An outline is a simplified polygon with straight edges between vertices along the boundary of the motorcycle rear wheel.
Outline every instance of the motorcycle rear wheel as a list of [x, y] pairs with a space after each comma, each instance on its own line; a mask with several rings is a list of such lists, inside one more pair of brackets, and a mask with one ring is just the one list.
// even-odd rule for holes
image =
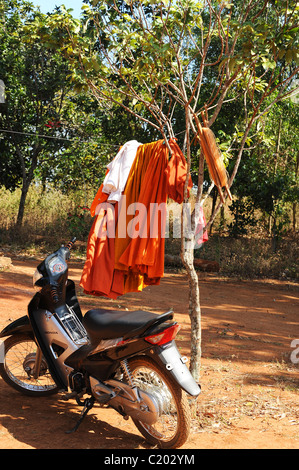
[[182, 446], [186, 441], [190, 433], [191, 419], [191, 411], [188, 403], [186, 394], [171, 376], [167, 372], [162, 370], [155, 361], [145, 355], [129, 360], [129, 368], [134, 382], [140, 389], [152, 394], [158, 403], [160, 411], [158, 421], [151, 426], [133, 418], [134, 423], [140, 432], [146, 439], [149, 443], [165, 449], [174, 449]]
[[0, 374], [5, 382], [13, 388], [25, 395], [38, 397], [51, 395], [57, 393], [59, 389], [52, 378], [46, 360], [42, 357], [38, 378], [34, 378], [33, 373], [36, 356], [37, 346], [34, 340], [29, 336], [21, 334], [17, 334], [9, 337], [4, 342], [4, 357], [0, 364]]

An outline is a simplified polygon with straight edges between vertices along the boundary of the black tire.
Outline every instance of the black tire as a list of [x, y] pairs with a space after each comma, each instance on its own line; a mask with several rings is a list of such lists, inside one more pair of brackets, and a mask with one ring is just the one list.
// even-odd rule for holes
[[129, 360], [129, 368], [135, 384], [141, 389], [153, 395], [159, 403], [160, 415], [157, 422], [152, 425], [145, 424], [140, 421], [133, 419], [136, 426], [149, 443], [165, 449], [174, 449], [182, 446], [186, 441], [190, 433], [191, 417], [191, 413], [185, 392], [181, 388], [167, 371], [163, 371], [159, 365], [152, 359], [146, 356], [140, 356]]
[[29, 335], [21, 334], [17, 334], [7, 338], [3, 343], [2, 348], [4, 347], [4, 353], [0, 363], [0, 375], [7, 384], [19, 392], [25, 395], [38, 397], [51, 395], [57, 393], [59, 389], [52, 378], [46, 360], [42, 357], [39, 377], [33, 378], [33, 368], [35, 361], [37, 346], [34, 340]]

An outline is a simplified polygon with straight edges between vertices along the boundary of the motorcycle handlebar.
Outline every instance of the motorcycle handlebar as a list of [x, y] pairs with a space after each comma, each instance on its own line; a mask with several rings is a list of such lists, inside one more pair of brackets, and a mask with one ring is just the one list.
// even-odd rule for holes
[[73, 246], [76, 241], [76, 237], [73, 237], [68, 243], [66, 246], [66, 249], [67, 247], [70, 251], [71, 250]]

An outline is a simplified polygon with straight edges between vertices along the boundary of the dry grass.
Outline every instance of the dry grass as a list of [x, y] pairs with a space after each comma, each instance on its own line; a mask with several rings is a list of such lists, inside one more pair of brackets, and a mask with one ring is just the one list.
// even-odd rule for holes
[[224, 275], [245, 278], [273, 278], [299, 280], [298, 264], [299, 256], [299, 246], [297, 237], [287, 237], [281, 240], [276, 251], [273, 252], [271, 238], [259, 238], [255, 237], [235, 239], [216, 235], [210, 238], [209, 242], [204, 245], [202, 249], [198, 251], [198, 257], [217, 261], [221, 267], [221, 273]]
[[86, 202], [84, 196], [81, 191], [75, 192], [71, 194], [64, 194], [54, 188], [49, 188], [43, 192], [41, 187], [36, 187], [32, 186], [28, 193], [22, 226], [16, 227], [16, 223], [20, 196], [20, 189], [11, 193], [0, 187], [0, 242], [3, 244], [10, 244], [31, 250], [41, 250], [49, 245], [67, 241], [74, 236], [74, 232], [86, 240], [91, 223], [91, 218], [87, 212], [83, 210]]

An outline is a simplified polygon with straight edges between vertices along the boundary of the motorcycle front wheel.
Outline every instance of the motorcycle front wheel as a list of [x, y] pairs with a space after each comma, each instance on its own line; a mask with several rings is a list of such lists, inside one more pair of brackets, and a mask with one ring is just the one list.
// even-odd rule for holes
[[186, 394], [171, 376], [161, 369], [154, 360], [146, 356], [142, 356], [137, 358], [132, 358], [129, 362], [129, 367], [134, 384], [144, 391], [152, 395], [155, 399], [159, 407], [159, 418], [153, 425], [149, 425], [133, 418], [134, 423], [140, 432], [146, 439], [149, 443], [165, 449], [172, 449], [180, 447], [185, 443], [190, 433], [191, 419], [191, 411], [188, 403]]
[[54, 394], [58, 392], [58, 388], [49, 372], [48, 365], [44, 357], [42, 355], [39, 365], [39, 370], [35, 374], [35, 365], [38, 354], [38, 347], [34, 340], [30, 336], [19, 334], [7, 338], [4, 342], [2, 348], [4, 347], [4, 353], [0, 363], [0, 374], [5, 382], [16, 390], [28, 396], [45, 396]]

